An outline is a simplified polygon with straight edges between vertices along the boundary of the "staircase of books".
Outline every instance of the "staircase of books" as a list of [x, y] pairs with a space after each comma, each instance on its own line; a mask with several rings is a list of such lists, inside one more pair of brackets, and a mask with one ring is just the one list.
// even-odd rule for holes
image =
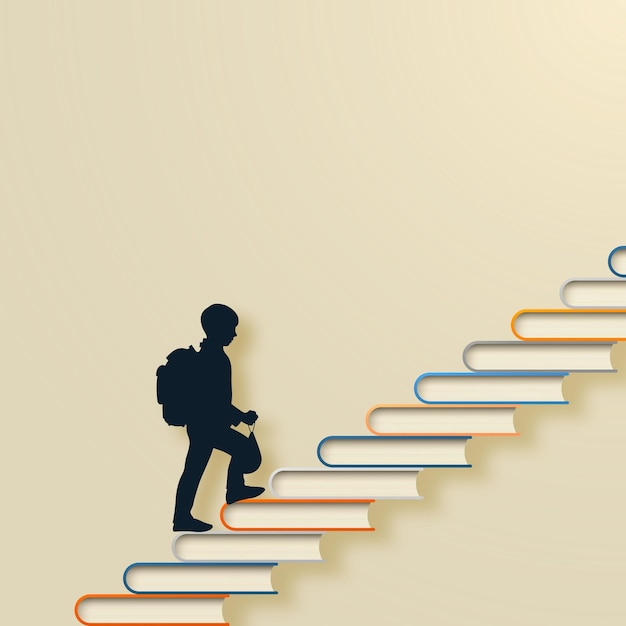
[[76, 601], [75, 616], [82, 624], [224, 624], [223, 600], [246, 594], [274, 594], [270, 571], [282, 561], [321, 561], [319, 545], [323, 533], [373, 531], [368, 522], [368, 506], [377, 499], [420, 499], [416, 489], [417, 475], [423, 468], [466, 467], [465, 445], [472, 436], [515, 436], [513, 416], [517, 406], [529, 404], [566, 404], [561, 391], [563, 379], [571, 372], [613, 372], [610, 355], [614, 343], [626, 340], [626, 245], [612, 250], [607, 263], [614, 277], [567, 280], [561, 287], [562, 309], [523, 310], [514, 315], [510, 326], [516, 339], [509, 341], [477, 341], [466, 346], [463, 355], [466, 372], [427, 372], [416, 378], [414, 391], [419, 403], [408, 405], [377, 405], [365, 417], [370, 436], [328, 436], [317, 445], [320, 467], [276, 469], [269, 479], [272, 498], [242, 501], [223, 506], [220, 517], [226, 531], [176, 534], [172, 545], [175, 561], [164, 563], [132, 563], [121, 576], [128, 594], [89, 594]]

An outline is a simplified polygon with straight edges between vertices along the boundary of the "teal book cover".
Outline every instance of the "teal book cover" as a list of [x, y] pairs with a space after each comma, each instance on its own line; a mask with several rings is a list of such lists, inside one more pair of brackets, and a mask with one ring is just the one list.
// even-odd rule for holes
[[[622, 589], [626, 568], [623, 443], [626, 436], [625, 278], [626, 212], [626, 6], [625, 2], [357, 1], [1, 1], [0, 8], [0, 226], [2, 353], [3, 613], [10, 623], [228, 623], [234, 626], [427, 624], [431, 626], [625, 623]], [[219, 372], [227, 434], [171, 424], [168, 383], [157, 392], [157, 371], [177, 348], [194, 358], [215, 351], [204, 371]], [[214, 303], [236, 313], [224, 327], [202, 315]], [[249, 533], [244, 542], [228, 538], [239, 529]], [[219, 566], [197, 565], [214, 554]], [[98, 612], [105, 598], [116, 610]]]

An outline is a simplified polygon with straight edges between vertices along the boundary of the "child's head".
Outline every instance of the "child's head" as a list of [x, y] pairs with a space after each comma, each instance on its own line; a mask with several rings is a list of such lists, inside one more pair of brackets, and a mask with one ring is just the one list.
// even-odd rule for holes
[[201, 316], [201, 325], [208, 338], [215, 340], [223, 345], [228, 345], [236, 335], [235, 329], [238, 323], [238, 317], [234, 310], [223, 304], [213, 304], [204, 310]]

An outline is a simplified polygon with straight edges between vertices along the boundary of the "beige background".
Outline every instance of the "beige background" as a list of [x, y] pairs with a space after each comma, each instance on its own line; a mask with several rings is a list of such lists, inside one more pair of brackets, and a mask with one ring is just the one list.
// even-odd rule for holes
[[[252, 481], [263, 484], [276, 466], [314, 465], [316, 443], [327, 434], [365, 434], [364, 413], [375, 402], [412, 402], [412, 382], [422, 371], [460, 369], [462, 348], [473, 339], [510, 339], [509, 320], [519, 308], [559, 306], [558, 290], [565, 278], [608, 275], [607, 254], [626, 240], [626, 2], [451, 2], [85, 2], [0, 1], [0, 248], [2, 275], [2, 372], [3, 612], [14, 623], [71, 624], [74, 601], [84, 593], [122, 592], [122, 570], [136, 560], [169, 560], [173, 495], [185, 453], [185, 435], [162, 422], [154, 393], [154, 371], [171, 349], [201, 341], [199, 314], [210, 302], [227, 302], [240, 313], [239, 336], [229, 350], [235, 369], [236, 403], [257, 410], [265, 463]], [[279, 566], [272, 578], [280, 596], [229, 601], [226, 615], [235, 626], [408, 623], [441, 624], [624, 624], [624, 465], [626, 352], [614, 351], [621, 374], [572, 376], [564, 388], [570, 407], [521, 409], [516, 419], [521, 438], [474, 440], [468, 449], [473, 470], [432, 470], [419, 479], [424, 502], [376, 503], [370, 513], [378, 532], [324, 538], [325, 564]], [[226, 459], [216, 454], [196, 514], [217, 523]]]

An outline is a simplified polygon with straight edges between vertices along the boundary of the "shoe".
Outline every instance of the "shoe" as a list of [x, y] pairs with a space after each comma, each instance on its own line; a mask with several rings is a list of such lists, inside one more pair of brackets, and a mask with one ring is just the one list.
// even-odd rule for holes
[[181, 520], [174, 520], [173, 525], [173, 531], [177, 532], [180, 531], [205, 532], [212, 529], [213, 525], [191, 517]]
[[241, 500], [254, 498], [262, 494], [266, 490], [261, 487], [243, 485], [243, 486], [236, 489], [228, 489], [226, 495], [226, 501], [228, 505]]

